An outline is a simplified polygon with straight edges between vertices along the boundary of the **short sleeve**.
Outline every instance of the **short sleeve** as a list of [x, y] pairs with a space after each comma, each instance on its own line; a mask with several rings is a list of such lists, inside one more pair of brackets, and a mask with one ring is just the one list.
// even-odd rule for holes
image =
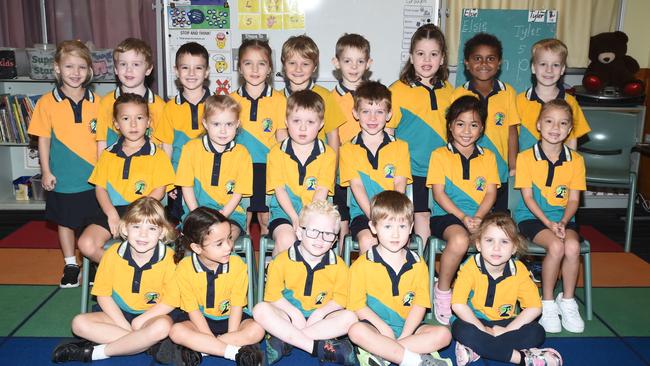
[[113, 290], [114, 270], [116, 253], [115, 249], [111, 248], [105, 252], [100, 261], [95, 278], [91, 294], [95, 296], [102, 296], [107, 297], [112, 295]]
[[583, 111], [576, 101], [573, 101], [572, 105], [573, 119], [573, 128], [571, 132], [570, 137], [579, 138], [589, 133], [591, 130], [590, 126], [587, 121]]
[[366, 281], [365, 276], [366, 274], [363, 267], [364, 261], [363, 257], [361, 257], [350, 267], [350, 283], [347, 310], [356, 311], [366, 307], [366, 295], [367, 291], [365, 281]]
[[322, 96], [325, 102], [325, 111], [323, 131], [326, 134], [331, 132], [346, 122], [346, 118], [341, 109], [338, 103], [332, 98], [330, 93], [326, 89]]
[[339, 166], [340, 186], [349, 186], [351, 181], [359, 178], [358, 171], [354, 168], [355, 164], [353, 154], [353, 146], [349, 143], [342, 146], [339, 152]]
[[109, 168], [110, 158], [109, 154], [112, 154], [107, 151], [103, 151], [88, 180], [89, 183], [93, 184], [97, 187], [101, 187], [106, 189], [108, 180], [108, 172]]
[[463, 265], [462, 263], [458, 273], [454, 285], [451, 302], [453, 304], [467, 304], [470, 293], [474, 287], [474, 282], [473, 277], [471, 271], [471, 261], [475, 259], [471, 255]]
[[172, 100], [164, 106], [162, 115], [161, 120], [157, 127], [154, 131], [154, 137], [164, 143], [170, 145], [173, 143], [174, 132], [173, 129], [173, 108], [171, 104], [176, 102]]
[[411, 166], [410, 161], [410, 154], [408, 148], [408, 144], [402, 140], [398, 140], [401, 142], [397, 160], [398, 164], [396, 167], [395, 175], [398, 176], [405, 177], [407, 180], [407, 184], [412, 183]]
[[266, 178], [266, 184], [267, 194], [274, 194], [276, 188], [284, 186], [285, 184], [284, 175], [285, 177], [285, 164], [283, 164], [283, 158], [282, 154], [285, 154], [279, 149], [279, 145], [276, 145], [269, 153], [267, 161]]
[[170, 186], [173, 185], [175, 178], [175, 174], [171, 162], [166, 154], [162, 150], [158, 150], [155, 154], [154, 158], [156, 166], [155, 167], [153, 181], [153, 186], [154, 188]]
[[501, 184], [501, 180], [498, 173], [496, 158], [495, 154], [485, 148], [484, 152], [487, 153], [486, 170], [486, 179], [488, 184], [495, 184], [498, 188]]
[[527, 270], [524, 265], [519, 262], [517, 264], [518, 278], [519, 276], [517, 298], [519, 302], [521, 308], [540, 308], [542, 306], [538, 288], [530, 277]]
[[113, 99], [112, 92], [102, 97], [98, 114], [96, 129], [96, 141], [106, 141], [108, 134], [108, 130], [113, 122], [112, 112], [113, 104], [109, 101]]
[[337, 257], [337, 271], [336, 280], [334, 285], [334, 289], [333, 300], [339, 305], [343, 307], [347, 307], [349, 293], [350, 279], [350, 270], [340, 257]]
[[191, 147], [194, 145], [189, 143], [184, 145], [182, 149], [179, 161], [177, 168], [175, 179], [175, 185], [183, 187], [189, 187], [194, 186], [194, 179], [196, 175], [194, 171], [194, 163], [198, 157], [192, 157], [193, 148]]
[[191, 312], [199, 309], [199, 305], [192, 288], [190, 274], [188, 270], [191, 266], [186, 265], [185, 261], [191, 261], [191, 257], [186, 257], [180, 263], [175, 276], [180, 297], [181, 309], [187, 312]]
[[238, 176], [236, 180], [237, 184], [235, 186], [235, 192], [240, 194], [245, 197], [251, 196], [253, 192], [253, 166], [252, 159], [250, 155], [246, 149], [242, 146], [243, 150], [239, 158], [238, 166], [240, 167], [237, 171]]
[[426, 186], [430, 188], [437, 184], [445, 184], [445, 171], [444, 169], [445, 165], [443, 159], [443, 155], [439, 150], [434, 150], [431, 154], [429, 162], [429, 169], [427, 173]]
[[516, 91], [511, 87], [510, 91], [507, 96], [508, 97], [507, 106], [508, 104], [507, 119], [508, 117], [507, 124], [509, 126], [515, 126], [521, 124], [521, 119], [518, 112], [516, 100]]
[[532, 188], [532, 177], [530, 172], [530, 168], [526, 162], [525, 153], [518, 153], [516, 161], [516, 166], [517, 168], [515, 174], [515, 188]]
[[52, 124], [50, 119], [46, 110], [47, 100], [46, 102], [47, 94], [40, 98], [36, 104], [33, 114], [32, 114], [28, 129], [28, 133], [32, 135], [41, 137], [50, 138], [51, 136]]
[[319, 175], [318, 185], [322, 187], [327, 188], [329, 195], [334, 195], [334, 186], [336, 171], [336, 153], [328, 147], [326, 149], [324, 158], [325, 160], [321, 166], [320, 170]]
[[239, 257], [235, 257], [231, 256], [231, 262], [237, 261], [237, 266], [238, 270], [236, 276], [233, 280], [231, 298], [231, 302], [232, 306], [236, 306], [245, 307], [247, 304], [247, 294], [249, 278], [248, 277], [247, 269], [243, 262]]
[[429, 292], [430, 284], [428, 270], [427, 266], [422, 258], [419, 259], [421, 260], [414, 265], [417, 271], [417, 279], [418, 279], [415, 298], [414, 297], [413, 303], [425, 308], [431, 308], [430, 290]]
[[268, 268], [264, 296], [264, 301], [269, 302], [274, 302], [282, 298], [282, 292], [284, 288], [284, 272], [283, 267], [280, 263], [281, 257], [287, 254], [282, 253], [271, 261]]
[[569, 187], [570, 190], [578, 190], [582, 191], [586, 190], [586, 180], [584, 159], [576, 153], [572, 152], [575, 156], [575, 162], [572, 171], [573, 173]]

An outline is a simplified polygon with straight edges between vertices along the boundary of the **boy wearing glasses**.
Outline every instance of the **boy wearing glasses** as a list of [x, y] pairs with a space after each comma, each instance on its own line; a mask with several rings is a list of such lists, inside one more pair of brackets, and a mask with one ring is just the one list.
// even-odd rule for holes
[[357, 319], [354, 313], [345, 309], [348, 297], [349, 275], [347, 266], [342, 259], [331, 249], [337, 238], [340, 225], [340, 216], [335, 206], [321, 199], [303, 207], [295, 233], [298, 239], [290, 248], [276, 256], [269, 265], [265, 290], [264, 301], [257, 304], [253, 310], [253, 316], [268, 333], [266, 337], [266, 361], [271, 365], [290, 353], [293, 347], [299, 348], [317, 358], [322, 362], [331, 362], [347, 365], [355, 365], [356, 359], [353, 348], [346, 336], [349, 328]]

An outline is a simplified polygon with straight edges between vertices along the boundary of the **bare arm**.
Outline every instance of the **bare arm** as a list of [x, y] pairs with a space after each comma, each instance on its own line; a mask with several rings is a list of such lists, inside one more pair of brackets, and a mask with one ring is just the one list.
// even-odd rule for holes
[[360, 178], [355, 178], [350, 181], [350, 188], [354, 197], [360, 208], [369, 219], [370, 216], [370, 201], [367, 194], [362, 182]]
[[404, 326], [402, 330], [402, 334], [399, 335], [399, 339], [407, 337], [413, 334], [417, 327], [421, 323], [424, 318], [425, 313], [427, 308], [414, 304], [413, 304], [405, 321]]
[[169, 144], [163, 143], [162, 142], [162, 148], [163, 150], [167, 155], [171, 160], [172, 155], [173, 147], [173, 146]]
[[240, 327], [242, 317], [243, 309], [241, 306], [232, 306], [230, 310], [230, 314], [228, 318], [228, 333], [233, 332], [239, 330], [239, 325]]
[[152, 190], [148, 195], [148, 196], [156, 199], [160, 201], [164, 196], [166, 187], [164, 186], [160, 187], [158, 187]]
[[104, 140], [100, 141], [97, 141], [97, 155], [98, 159], [100, 157], [102, 152], [106, 149], [107, 145], [107, 142]]
[[464, 212], [460, 210], [444, 191], [444, 184], [434, 184], [432, 188], [434, 198], [438, 205], [447, 212], [455, 216], [462, 221], [463, 221], [466, 216]]
[[374, 326], [378, 329], [381, 334], [388, 337], [392, 339], [396, 339], [396, 336], [390, 326], [373, 311], [367, 306], [360, 309], [355, 312], [359, 319], [360, 320], [368, 320]]
[[328, 195], [329, 191], [327, 187], [318, 186], [316, 190], [312, 199], [312, 202], [318, 201], [322, 201], [327, 200]]
[[464, 321], [469, 323], [475, 326], [480, 330], [484, 332], [488, 332], [485, 326], [479, 320], [471, 309], [467, 304], [454, 303], [452, 305], [452, 309], [456, 316]]
[[277, 129], [275, 134], [276, 140], [277, 142], [281, 142], [285, 140], [288, 136], [288, 132], [286, 128], [281, 128], [283, 129]]
[[156, 318], [154, 317], [165, 315], [169, 313], [175, 309], [174, 307], [167, 305], [163, 303], [158, 303], [143, 313], [138, 316], [132, 321], [131, 325], [134, 330], [141, 329], [144, 324], [151, 319]]
[[39, 157], [41, 169], [42, 177], [41, 185], [45, 190], [50, 191], [54, 189], [56, 185], [56, 177], [52, 173], [50, 169], [49, 161], [51, 142], [51, 138], [39, 136], [38, 141]]
[[291, 199], [283, 186], [281, 187], [276, 187], [275, 192], [276, 198], [281, 207], [289, 217], [294, 227], [297, 227], [298, 225], [299, 218], [297, 213], [291, 202]]
[[552, 222], [548, 219], [535, 200], [532, 192], [532, 188], [521, 188], [521, 193], [524, 201], [527, 207], [535, 217], [536, 217], [548, 228], [552, 230]]
[[307, 320], [306, 326], [309, 326], [323, 319], [326, 315], [338, 310], [344, 308], [333, 300], [332, 300], [327, 303], [321, 307], [313, 311]]
[[126, 319], [123, 314], [121, 310], [115, 302], [110, 296], [98, 296], [97, 301], [100, 307], [105, 314], [118, 326], [128, 331], [132, 331], [131, 325]]
[[327, 143], [334, 151], [334, 152], [338, 154], [338, 151], [341, 144], [340, 141], [338, 130], [338, 128], [337, 128], [333, 130], [327, 133], [326, 132]]
[[195, 196], [193, 189], [193, 187], [189, 186], [190, 187], [182, 186], [181, 189], [183, 197], [184, 200], [190, 212], [191, 211], [192, 211], [198, 207], [198, 203]]
[[407, 182], [407, 178], [402, 176], [396, 176], [393, 181], [394, 186], [394, 190], [399, 192], [401, 193], [405, 193]]
[[306, 325], [306, 320], [302, 312], [283, 297], [281, 298], [273, 302], [272, 301], [272, 305], [283, 311], [288, 315], [290, 319], [292, 324], [296, 326], [299, 329], [303, 329]]
[[111, 234], [115, 237], [118, 233], [118, 227], [120, 218], [118, 213], [111, 201], [106, 189], [100, 186], [95, 186], [96, 197], [98, 202], [102, 210], [107, 217], [110, 230]]
[[508, 159], [509, 175], [513, 176], [516, 169], [516, 158], [519, 151], [518, 138], [518, 130], [516, 125], [512, 126], [509, 126], [508, 135]]
[[235, 210], [239, 204], [243, 196], [239, 193], [233, 193], [230, 199], [224, 206], [221, 211], [224, 216], [229, 217]]
[[210, 329], [208, 325], [207, 321], [199, 309], [193, 311], [188, 313], [190, 320], [194, 326], [196, 326], [199, 331], [200, 332], [206, 334], [212, 335], [213, 334]]

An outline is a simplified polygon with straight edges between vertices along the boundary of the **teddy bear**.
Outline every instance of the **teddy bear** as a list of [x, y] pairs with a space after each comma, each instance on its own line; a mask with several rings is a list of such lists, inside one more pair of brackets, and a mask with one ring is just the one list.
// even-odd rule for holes
[[598, 93], [603, 88], [609, 86], [618, 87], [625, 95], [634, 96], [640, 95], [644, 90], [642, 82], [635, 78], [635, 73], [639, 71], [640, 67], [637, 61], [627, 54], [627, 47], [628, 37], [624, 32], [618, 31], [614, 32], [607, 32], [598, 34], [590, 38], [589, 54], [588, 55], [591, 62], [587, 68], [583, 78], [583, 85], [589, 92]]

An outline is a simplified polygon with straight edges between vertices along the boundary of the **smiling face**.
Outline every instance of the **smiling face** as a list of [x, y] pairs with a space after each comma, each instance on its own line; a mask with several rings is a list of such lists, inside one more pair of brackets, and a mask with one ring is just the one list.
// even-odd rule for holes
[[133, 103], [124, 103], [117, 106], [117, 120], [114, 121], [115, 126], [125, 138], [130, 142], [138, 142], [144, 139], [145, 134], [149, 125], [149, 119], [147, 106], [143, 104]]
[[118, 53], [116, 56], [115, 73], [122, 85], [123, 91], [127, 92], [131, 92], [143, 85], [146, 77], [152, 72], [153, 66], [148, 64], [146, 60], [145, 55], [134, 50], [129, 50], [129, 51]]
[[480, 138], [483, 129], [483, 125], [481, 122], [479, 114], [473, 110], [469, 110], [459, 114], [457, 118], [451, 122], [449, 126], [453, 140], [453, 145], [459, 150], [467, 149], [474, 146], [475, 142]]
[[285, 77], [289, 80], [291, 89], [292, 91], [303, 90], [308, 86], [317, 67], [317, 65], [310, 59], [304, 57], [295, 52], [288, 57], [287, 57], [283, 65]]
[[319, 117], [318, 113], [314, 110], [297, 107], [292, 110], [288, 115], [286, 121], [289, 136], [293, 142], [302, 145], [307, 145], [313, 143], [323, 125], [323, 121]]
[[532, 73], [534, 74], [538, 84], [544, 86], [555, 86], [564, 73], [566, 66], [563, 64], [561, 55], [557, 52], [545, 49], [540, 49], [535, 53], [535, 57], [531, 66]]
[[369, 226], [372, 233], [376, 235], [380, 246], [393, 253], [397, 253], [408, 243], [413, 224], [405, 219], [397, 219], [399, 218], [389, 216], [376, 222], [370, 221]]
[[438, 71], [440, 67], [444, 62], [444, 57], [439, 43], [434, 39], [421, 39], [415, 43], [413, 50], [410, 56], [410, 60], [414, 68], [416, 76], [420, 78], [420, 81], [426, 85], [431, 86], [430, 80], [433, 78]]
[[464, 60], [465, 67], [471, 75], [473, 79], [480, 81], [492, 81], [498, 72], [501, 62], [497, 50], [493, 47], [485, 45], [478, 45], [471, 52], [468, 59]]
[[191, 91], [201, 89], [205, 80], [209, 75], [207, 60], [202, 56], [186, 53], [178, 56], [178, 62], [175, 67], [176, 76], [185, 90]]
[[335, 67], [340, 70], [344, 84], [352, 86], [358, 86], [358, 84], [362, 82], [364, 74], [370, 67], [372, 63], [372, 59], [369, 59], [365, 53], [361, 49], [354, 47], [346, 47], [341, 54], [339, 58], [334, 57], [333, 62]]
[[484, 231], [479, 239], [476, 243], [477, 248], [486, 263], [487, 264], [493, 267], [498, 267], [504, 265], [516, 252], [516, 248], [512, 240], [508, 237], [507, 233], [498, 226], [493, 224], [488, 226]]
[[568, 113], [563, 109], [556, 107], [544, 109], [538, 118], [537, 124], [537, 128], [540, 132], [541, 137], [546, 143], [555, 144], [563, 143], [569, 134], [572, 128], [572, 122]]
[[230, 143], [235, 137], [240, 123], [236, 112], [228, 109], [224, 110], [217, 109], [208, 116], [204, 116], [202, 123], [206, 130], [209, 138], [212, 143], [219, 146], [224, 147]]
[[209, 267], [220, 264], [225, 264], [229, 262], [230, 256], [233, 246], [233, 241], [231, 235], [231, 228], [229, 222], [222, 222], [212, 225], [209, 229], [207, 235], [203, 238], [203, 242], [201, 244], [193, 243], [191, 245], [192, 250], [196, 253], [204, 264]]
[[86, 61], [82, 58], [69, 53], [62, 55], [59, 62], [54, 64], [55, 73], [59, 75], [61, 81], [64, 87], [75, 89], [82, 87], [88, 78], [90, 70], [90, 68]]
[[161, 239], [165, 236], [165, 232], [160, 226], [150, 223], [146, 220], [141, 222], [133, 223], [128, 224], [122, 227], [122, 234], [128, 241], [130, 245], [130, 248], [140, 254], [143, 254], [153, 250]]
[[251, 86], [259, 86], [265, 84], [271, 72], [271, 63], [267, 56], [266, 52], [261, 49], [255, 48], [249, 48], [244, 53], [239, 61], [239, 71], [246, 82]]
[[391, 117], [391, 113], [385, 101], [377, 103], [362, 99], [358, 102], [358, 107], [353, 109], [352, 111], [354, 118], [358, 120], [361, 128], [364, 132], [370, 135], [375, 135], [382, 132], [387, 122]]

